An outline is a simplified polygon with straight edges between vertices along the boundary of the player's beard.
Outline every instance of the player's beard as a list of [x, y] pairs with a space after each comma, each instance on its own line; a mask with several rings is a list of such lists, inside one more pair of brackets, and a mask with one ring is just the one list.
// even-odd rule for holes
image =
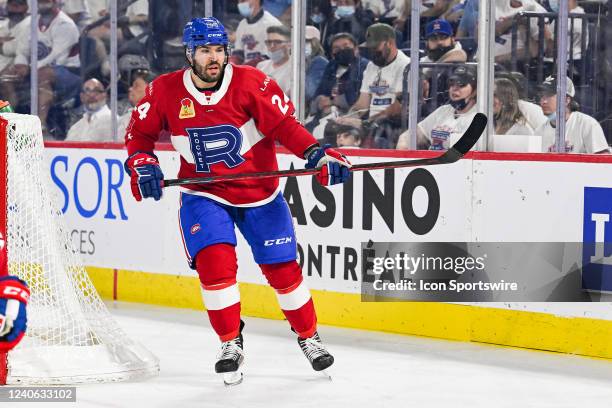
[[[207, 83], [215, 83], [219, 81], [223, 73], [224, 69], [224, 64], [220, 64], [216, 62], [212, 62], [204, 66], [195, 61], [194, 62], [193, 69], [198, 77]], [[219, 67], [216, 75], [208, 75], [207, 70], [208, 68], [215, 65]]]

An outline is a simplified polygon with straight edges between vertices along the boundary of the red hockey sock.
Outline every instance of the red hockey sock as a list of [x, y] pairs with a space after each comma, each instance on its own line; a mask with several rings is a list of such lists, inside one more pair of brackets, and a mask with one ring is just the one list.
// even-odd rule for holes
[[211, 325], [222, 341], [228, 341], [238, 336], [240, 323], [240, 296], [236, 281], [237, 267], [235, 248], [229, 244], [215, 244], [202, 249], [196, 256], [196, 267], [202, 287], [202, 293]]
[[268, 282], [276, 291], [278, 300], [281, 308], [292, 328], [296, 331], [299, 336], [304, 338], [312, 336], [316, 331], [316, 315], [313, 302], [308, 288], [305, 283], [302, 276], [300, 267], [296, 261], [274, 264], [261, 264], [260, 267]]

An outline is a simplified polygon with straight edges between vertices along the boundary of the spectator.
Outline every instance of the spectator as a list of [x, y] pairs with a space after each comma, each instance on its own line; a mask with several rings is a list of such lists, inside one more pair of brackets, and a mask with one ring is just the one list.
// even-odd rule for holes
[[[410, 7], [410, 0], [364, 0], [363, 5], [364, 9], [372, 11], [378, 22], [383, 22], [389, 24], [393, 24], [397, 18], [404, 14], [406, 6]], [[399, 29], [403, 29], [403, 26]]]
[[305, 26], [305, 47], [306, 67], [305, 92], [307, 106], [314, 97], [317, 89], [320, 83], [329, 60], [325, 59], [325, 52], [320, 42], [320, 32], [315, 26]]
[[[386, 24], [378, 23], [369, 27], [366, 34], [366, 43], [371, 60], [365, 70], [358, 100], [350, 109], [350, 113], [368, 119], [362, 124], [375, 132], [375, 146], [380, 147], [388, 147], [390, 143], [394, 143], [394, 133], [399, 127], [399, 119], [401, 111], [401, 105], [399, 101], [402, 96], [403, 73], [406, 67], [410, 62], [410, 58], [397, 48], [394, 28]], [[346, 118], [338, 118], [339, 123], [356, 126], [361, 125], [360, 120], [351, 116]]]
[[332, 105], [336, 106], [340, 112], [346, 112], [357, 101], [361, 87], [364, 72], [369, 61], [360, 56], [357, 42], [351, 34], [347, 33], [337, 33], [330, 41], [332, 59], [326, 67], [323, 76], [322, 80], [316, 92], [317, 97], [315, 101], [318, 106], [318, 111], [328, 114]]
[[117, 109], [118, 114], [122, 115], [132, 109], [133, 105], [128, 96], [129, 90], [133, 83], [133, 77], [138, 74], [149, 75], [151, 70], [149, 62], [144, 56], [129, 54], [125, 54], [119, 59], [118, 64], [119, 77], [118, 88], [119, 99]]
[[307, 129], [311, 130], [317, 139], [323, 139], [323, 133], [328, 120], [338, 116], [331, 111], [346, 113], [349, 109], [358, 99], [364, 72], [369, 61], [360, 56], [357, 42], [350, 33], [338, 33], [332, 37], [330, 43], [332, 60], [326, 66], [321, 82], [316, 92], [316, 96], [310, 107], [310, 112], [313, 116], [312, 120], [306, 124]]
[[358, 148], [361, 146], [363, 135], [361, 129], [349, 126], [346, 126], [337, 130], [336, 143], [336, 147], [349, 148]]
[[[467, 61], [467, 56], [460, 43], [455, 41], [452, 28], [449, 22], [442, 19], [436, 19], [426, 25], [426, 47], [427, 55], [421, 58], [420, 62], [427, 63], [463, 63]], [[432, 96], [430, 94], [430, 89], [432, 85], [436, 85], [434, 90], [446, 90], [446, 83], [448, 76], [448, 68], [444, 68], [437, 70], [425, 67], [422, 71], [424, 78], [422, 82], [424, 98], [431, 98], [430, 102], [422, 109], [430, 109], [424, 114], [432, 112], [433, 108], [444, 104], [448, 99], [446, 92], [440, 92]], [[432, 84], [431, 81], [437, 81]]]
[[256, 67], [265, 73], [275, 80], [288, 97], [290, 96], [291, 86], [291, 80], [292, 76], [291, 71], [290, 55], [291, 49], [290, 38], [291, 32], [284, 26], [281, 25], [277, 26], [271, 26], [267, 28], [267, 37], [265, 44], [268, 50], [269, 60], [261, 61]]
[[[539, 30], [537, 20], [533, 18], [516, 20], [515, 17], [519, 12], [525, 11], [547, 13], [546, 9], [534, 0], [497, 0], [495, 4], [495, 12], [496, 20], [494, 54], [496, 62], [501, 63], [510, 61], [511, 57], [512, 46], [511, 29], [515, 24], [519, 24], [517, 44], [517, 58], [524, 58], [526, 45], [527, 25], [529, 26], [529, 32], [531, 36], [529, 43], [530, 46], [529, 53], [532, 57], [537, 57], [538, 49]], [[549, 38], [551, 35], [547, 26], [545, 26], [544, 38]]]
[[[27, 0], [8, 0], [6, 6], [6, 10], [8, 18], [0, 21], [0, 72], [3, 74], [12, 67], [16, 54], [19, 53], [26, 55], [30, 52], [30, 46], [29, 42], [30, 36], [30, 22], [31, 18], [27, 15], [28, 9], [28, 5]], [[3, 93], [4, 97], [12, 102], [14, 107], [18, 105], [10, 97]]]
[[527, 123], [526, 119], [521, 112], [518, 105], [519, 97], [516, 87], [511, 80], [504, 78], [495, 79], [494, 99], [493, 105], [495, 132], [497, 134], [532, 135], [534, 130]]
[[[60, 105], [77, 97], [80, 84], [80, 64], [78, 54], [78, 45], [79, 33], [75, 23], [59, 8], [59, 0], [39, 0], [38, 5], [39, 14], [38, 35], [38, 61], [39, 101], [38, 114], [43, 127], [43, 132], [46, 132], [47, 118], [49, 111], [52, 106]], [[29, 62], [29, 53], [18, 52], [15, 57], [14, 64], [11, 72], [23, 81], [27, 78], [30, 71]], [[14, 88], [9, 91], [9, 94], [15, 95]], [[65, 132], [65, 128], [59, 130]]]
[[454, 39], [452, 27], [449, 22], [443, 19], [437, 19], [426, 25], [426, 47], [427, 55], [421, 59], [421, 62], [429, 63], [432, 62], [455, 62], [462, 63], [467, 61], [467, 54], [463, 50], [461, 44]]
[[267, 29], [272, 26], [282, 26], [281, 22], [269, 12], [262, 7], [262, 0], [240, 0], [238, 4], [238, 9], [240, 13], [244, 18], [240, 21], [236, 30], [236, 42], [231, 61], [237, 64], [244, 64], [254, 66], [265, 59], [268, 55], [268, 51], [264, 44], [267, 37]]
[[366, 30], [375, 22], [374, 14], [369, 10], [363, 8], [360, 0], [336, 0], [337, 7], [328, 26], [326, 35], [331, 36], [336, 33], [345, 32], [351, 33], [357, 40], [359, 44], [364, 41]]
[[[468, 127], [477, 112], [476, 101], [477, 74], [474, 66], [469, 65], [456, 68], [448, 81], [450, 99], [448, 104], [441, 106], [429, 115], [417, 125], [417, 149], [443, 150], [448, 149], [453, 137], [460, 137]], [[397, 146], [398, 149], [410, 149], [410, 134], [408, 130], [400, 135]]]
[[[609, 153], [611, 152], [600, 124], [593, 118], [585, 114], [575, 110], [576, 103], [573, 98], [575, 97], [575, 88], [573, 83], [570, 78], [567, 78], [567, 92], [565, 100], [566, 108], [565, 153]], [[551, 152], [555, 150], [555, 129], [557, 121], [556, 115], [557, 103], [557, 85], [555, 77], [548, 77], [543, 83], [540, 88], [540, 101], [544, 114], [548, 116], [548, 121], [542, 126], [535, 130], [535, 135], [542, 135], [543, 139], [543, 150]]]
[[[117, 35], [119, 47], [123, 47], [126, 53], [143, 53], [145, 38], [140, 38], [148, 21], [149, 0], [137, 0], [130, 4], [128, 0], [123, 0], [119, 2], [118, 20], [117, 22], [118, 28]], [[108, 55], [110, 48], [110, 19], [93, 28], [87, 32], [88, 37], [93, 39], [94, 43], [96, 59], [100, 64], [99, 71], [104, 77], [109, 77], [110, 73], [110, 61]], [[101, 9], [97, 5], [98, 14], [102, 17], [108, 16], [109, 12], [109, 8]], [[125, 44], [134, 39], [134, 44], [131, 46]], [[88, 73], [95, 72], [95, 70], [88, 67]]]
[[144, 96], [147, 87], [152, 79], [150, 73], [144, 70], [139, 70], [130, 75], [130, 84], [128, 92], [128, 99], [131, 109], [127, 110], [123, 115], [119, 117], [118, 132], [119, 139], [125, 136], [126, 129], [130, 121], [133, 109]]
[[[576, 72], [580, 72], [580, 67], [583, 62], [582, 47], [583, 35], [585, 36], [584, 41], [586, 47], [588, 44], [588, 30], [583, 30], [583, 20], [580, 18], [568, 18], [568, 34], [567, 57], [568, 62], [573, 61], [576, 66], [575, 68]], [[550, 31], [547, 32], [546, 43], [546, 56], [545, 60], [552, 65], [554, 61], [552, 57], [556, 52], [556, 41], [554, 37], [551, 33], [555, 30], [554, 26], [555, 22], [553, 20], [550, 24]], [[581, 14], [585, 14], [585, 10], [577, 4], [577, 0], [568, 0], [569, 13]], [[558, 13], [559, 6], [558, 2], [549, 2], [552, 12]], [[582, 81], [588, 78], [579, 78]]]
[[72, 142], [78, 141], [99, 142], [108, 141], [112, 140], [111, 121], [111, 112], [107, 105], [107, 94], [104, 85], [98, 80], [93, 78], [86, 81], [82, 86], [80, 97], [84, 111], [82, 118], [73, 125], [69, 130], [65, 141]]
[[514, 71], [512, 72], [502, 71], [495, 73], [495, 78], [505, 78], [511, 80], [516, 87], [519, 97], [518, 106], [522, 114], [526, 119], [527, 125], [533, 129], [536, 129], [546, 123], [547, 119], [542, 110], [541, 106], [526, 99], [528, 98], [526, 86], [528, 81], [522, 73]]
[[78, 27], [80, 31], [88, 24], [91, 23], [90, 13], [88, 7], [86, 0], [64, 0], [63, 3], [62, 9], [75, 23]]
[[309, 9], [307, 13], [308, 19], [308, 24], [315, 26], [320, 30], [321, 34], [322, 43], [327, 47], [325, 40], [329, 38], [327, 28], [331, 20], [332, 10], [332, 6], [328, 0], [312, 0], [307, 2]]

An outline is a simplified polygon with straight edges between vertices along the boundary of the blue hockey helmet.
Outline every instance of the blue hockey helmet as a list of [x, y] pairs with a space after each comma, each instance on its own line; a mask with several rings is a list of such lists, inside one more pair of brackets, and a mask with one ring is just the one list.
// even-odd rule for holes
[[203, 18], [195, 18], [186, 24], [183, 34], [183, 44], [188, 52], [193, 54], [198, 46], [207, 45], [222, 45], [227, 48], [229, 43], [227, 33], [220, 21], [213, 17], [205, 17]]

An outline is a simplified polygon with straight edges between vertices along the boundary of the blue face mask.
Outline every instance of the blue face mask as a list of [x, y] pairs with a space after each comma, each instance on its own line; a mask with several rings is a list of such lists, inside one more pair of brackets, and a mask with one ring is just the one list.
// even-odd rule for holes
[[355, 7], [353, 6], [340, 6], [336, 8], [335, 14], [337, 18], [346, 18], [352, 16], [355, 12]]
[[248, 2], [241, 2], [237, 4], [238, 10], [241, 15], [242, 16], [246, 18], [251, 16], [252, 14], [252, 9], [249, 4]]
[[559, 1], [557, 0], [549, 0], [549, 5], [552, 11], [553, 12], [558, 13], [559, 9]]
[[325, 19], [325, 17], [321, 14], [313, 14], [311, 17], [311, 21], [316, 24], [318, 24], [322, 23]]
[[557, 115], [556, 111], [548, 115], [547, 116], [548, 119], [550, 123], [553, 128], [556, 127], [556, 123]]

